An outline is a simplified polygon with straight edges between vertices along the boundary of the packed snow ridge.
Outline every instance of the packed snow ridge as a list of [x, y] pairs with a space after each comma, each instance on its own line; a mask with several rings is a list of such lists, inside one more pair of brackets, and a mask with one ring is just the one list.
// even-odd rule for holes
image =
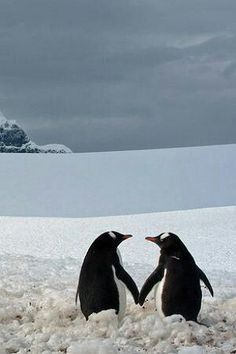
[[64, 145], [56, 144], [52, 144], [40, 146], [31, 141], [27, 134], [25, 132], [15, 121], [6, 119], [0, 111], [0, 152], [9, 153], [68, 153], [72, 151]]
[[[12, 353], [53, 354], [59, 353], [76, 354], [128, 354], [153, 353], [203, 354], [207, 353], [218, 354], [233, 354], [236, 350], [236, 255], [236, 207], [217, 208], [111, 217], [89, 218], [44, 218], [0, 217], [0, 354]], [[155, 304], [152, 292], [143, 307], [134, 304], [132, 297], [128, 293], [128, 302], [124, 319], [119, 323], [113, 310], [104, 311], [90, 316], [90, 320], [86, 322], [80, 310], [80, 306], [76, 307], [74, 301], [80, 268], [88, 248], [96, 237], [104, 231], [113, 229], [125, 233], [133, 233], [133, 238], [122, 243], [119, 247], [124, 262], [124, 266], [140, 288], [158, 262], [159, 250], [157, 246], [143, 240], [145, 236], [154, 236], [163, 231], [171, 231], [179, 235], [193, 256], [198, 265], [207, 275], [213, 287], [215, 294], [214, 298], [202, 287], [203, 299], [199, 319], [205, 326], [184, 320], [181, 316], [175, 315], [161, 319], [155, 309]]]

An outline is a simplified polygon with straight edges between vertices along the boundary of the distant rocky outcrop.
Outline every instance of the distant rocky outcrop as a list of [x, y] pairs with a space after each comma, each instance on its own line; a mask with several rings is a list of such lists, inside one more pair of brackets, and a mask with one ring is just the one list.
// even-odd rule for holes
[[47, 145], [39, 146], [32, 141], [30, 139], [23, 129], [14, 121], [6, 119], [0, 112], [0, 152], [7, 153], [68, 153], [73, 152], [69, 148], [63, 145], [57, 144], [51, 144]]

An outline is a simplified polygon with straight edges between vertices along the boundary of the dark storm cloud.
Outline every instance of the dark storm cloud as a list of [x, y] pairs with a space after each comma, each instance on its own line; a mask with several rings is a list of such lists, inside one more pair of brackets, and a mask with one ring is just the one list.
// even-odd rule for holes
[[28, 130], [33, 140], [41, 144], [51, 142], [65, 143], [75, 151], [90, 151], [132, 149], [216, 144], [236, 142], [235, 116], [236, 100], [236, 28], [235, 17], [236, 1], [204, 0], [196, 2], [187, 0], [183, 1], [103, 0], [99, 1], [23, 0], [0, 1], [0, 108], [8, 119], [15, 119]]

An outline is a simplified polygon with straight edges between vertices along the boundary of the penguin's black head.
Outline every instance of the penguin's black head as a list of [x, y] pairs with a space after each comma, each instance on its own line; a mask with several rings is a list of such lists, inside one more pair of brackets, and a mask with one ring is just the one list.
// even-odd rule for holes
[[95, 243], [101, 247], [105, 247], [103, 248], [110, 247], [118, 247], [119, 244], [123, 241], [131, 237], [132, 237], [132, 235], [126, 234], [122, 234], [118, 232], [114, 231], [109, 231], [100, 235], [94, 242]]
[[161, 233], [161, 234], [155, 237], [146, 237], [146, 240], [156, 243], [161, 249], [169, 249], [169, 248], [173, 249], [177, 249], [185, 247], [181, 240], [180, 239], [176, 234], [168, 232], [164, 232], [166, 233]]

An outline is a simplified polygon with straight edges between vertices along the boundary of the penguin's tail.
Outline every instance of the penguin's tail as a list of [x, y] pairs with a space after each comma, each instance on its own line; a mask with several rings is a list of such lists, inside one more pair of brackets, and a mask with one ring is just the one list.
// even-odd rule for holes
[[208, 329], [209, 327], [210, 326], [202, 322], [196, 321], [197, 324], [203, 326], [207, 327]]

